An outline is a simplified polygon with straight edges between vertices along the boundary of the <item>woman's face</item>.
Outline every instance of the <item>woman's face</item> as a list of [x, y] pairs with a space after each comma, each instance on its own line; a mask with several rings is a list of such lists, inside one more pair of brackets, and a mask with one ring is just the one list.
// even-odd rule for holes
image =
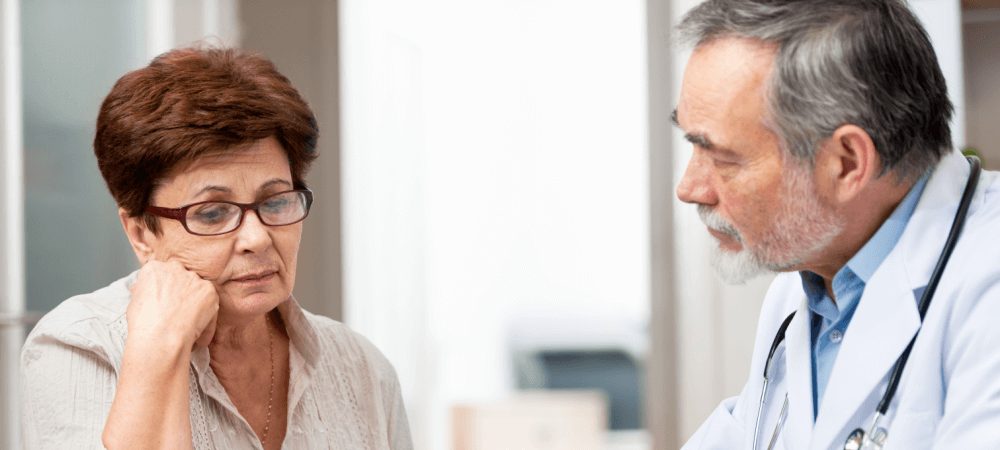
[[[146, 256], [138, 254], [143, 265], [149, 260], [166, 261], [175, 260], [204, 279], [214, 283], [220, 299], [220, 315], [252, 315], [264, 313], [289, 298], [294, 285], [297, 254], [303, 222], [282, 226], [268, 226], [261, 223], [258, 216], [251, 210], [246, 212], [241, 226], [233, 232], [214, 236], [191, 235], [178, 220], [159, 218], [161, 233], [157, 236], [147, 230], [142, 231], [149, 251]], [[252, 144], [244, 151], [201, 157], [164, 180], [153, 196], [151, 204], [158, 207], [178, 208], [197, 202], [214, 200], [247, 203], [257, 202], [270, 195], [293, 188], [289, 164], [284, 150], [274, 138], [267, 138]]]

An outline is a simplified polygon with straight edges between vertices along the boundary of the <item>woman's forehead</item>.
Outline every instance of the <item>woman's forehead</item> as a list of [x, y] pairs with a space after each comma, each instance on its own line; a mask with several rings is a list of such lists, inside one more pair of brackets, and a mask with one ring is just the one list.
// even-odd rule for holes
[[177, 168], [161, 184], [156, 196], [192, 198], [209, 191], [226, 192], [237, 194], [247, 191], [253, 193], [273, 185], [290, 189], [292, 185], [290, 166], [284, 150], [272, 137], [254, 143], [239, 150], [223, 151], [202, 156]]

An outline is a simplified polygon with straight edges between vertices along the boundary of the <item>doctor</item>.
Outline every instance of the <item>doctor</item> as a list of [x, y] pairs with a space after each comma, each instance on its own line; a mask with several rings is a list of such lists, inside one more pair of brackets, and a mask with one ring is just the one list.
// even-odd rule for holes
[[[1000, 218], [1000, 182], [994, 172], [983, 172], [971, 191], [967, 220], [922, 321], [918, 307], [947, 239], [972, 169], [969, 161], [953, 149], [949, 127], [952, 110], [944, 80], [926, 32], [902, 0], [710, 0], [693, 9], [679, 24], [679, 36], [694, 49], [685, 71], [674, 120], [693, 146], [693, 153], [676, 193], [681, 200], [696, 206], [713, 239], [712, 262], [724, 281], [739, 283], [764, 271], [781, 272], [767, 293], [759, 322], [749, 380], [739, 396], [722, 402], [683, 449], [767, 449], [840, 449], [873, 448], [896, 449], [1000, 449]], [[872, 427], [893, 368], [913, 339], [913, 346], [883, 417]], [[768, 365], [768, 389], [764, 393], [764, 365]], [[784, 340], [775, 338], [787, 318]]]

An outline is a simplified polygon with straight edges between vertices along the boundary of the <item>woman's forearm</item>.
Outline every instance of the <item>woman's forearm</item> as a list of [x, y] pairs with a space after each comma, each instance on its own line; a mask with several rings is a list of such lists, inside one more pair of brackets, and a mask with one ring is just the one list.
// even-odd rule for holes
[[128, 330], [116, 392], [102, 436], [103, 444], [110, 450], [135, 449], [192, 449], [189, 401], [189, 370], [192, 348], [197, 344], [207, 346], [213, 336], [218, 305], [218, 296], [212, 283], [204, 280], [175, 261], [162, 262], [147, 261], [138, 273], [126, 314]]
[[104, 446], [109, 450], [140, 449], [192, 449], [189, 403], [189, 367], [192, 349], [180, 340], [176, 343], [156, 342], [144, 342], [137, 339], [128, 339], [124, 351], [121, 370], [115, 395], [102, 436]]

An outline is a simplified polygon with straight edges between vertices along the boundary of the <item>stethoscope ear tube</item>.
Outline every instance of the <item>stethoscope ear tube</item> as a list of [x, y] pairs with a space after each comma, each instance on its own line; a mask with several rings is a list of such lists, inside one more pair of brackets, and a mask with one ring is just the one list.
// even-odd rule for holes
[[[921, 322], [923, 321], [934, 293], [939, 283], [940, 279], [962, 231], [981, 172], [981, 161], [973, 156], [966, 156], [971, 165], [969, 178], [956, 214], [946, 243], [935, 268], [918, 305], [918, 310]], [[887, 411], [897, 389], [902, 373], [915, 341], [919, 333], [919, 329], [896, 362], [891, 373], [887, 390], [877, 408], [877, 413], [884, 415]]]
[[[786, 331], [791, 321], [795, 315], [794, 311], [788, 315], [781, 325], [772, 343], [765, 365], [763, 377], [764, 377], [764, 383], [762, 389], [755, 426], [753, 438], [753, 449], [757, 450], [757, 442], [759, 438], [759, 430], [762, 413], [769, 385], [769, 368], [776, 350], [785, 337]], [[787, 395], [786, 393], [785, 404], [782, 411], [783, 416], [787, 409]], [[774, 442], [773, 438], [771, 446]]]
[[769, 369], [773, 356], [781, 342], [784, 340], [787, 329], [796, 312], [794, 311], [788, 315], [779, 328], [777, 333], [773, 341], [766, 361], [763, 375], [765, 379], [769, 379]]
[[947, 263], [956, 245], [964, 225], [978, 182], [982, 169], [980, 160], [973, 156], [966, 156], [971, 165], [969, 178], [961, 201], [944, 248], [933, 273], [923, 294], [918, 308], [922, 322], [925, 316], [932, 297]]

